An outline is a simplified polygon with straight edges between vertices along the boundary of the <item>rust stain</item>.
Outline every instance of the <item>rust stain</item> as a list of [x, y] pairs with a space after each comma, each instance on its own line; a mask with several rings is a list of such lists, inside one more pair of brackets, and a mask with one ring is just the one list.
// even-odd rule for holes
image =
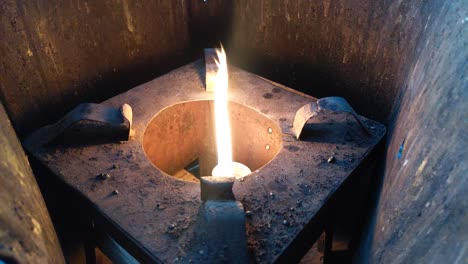
[[323, 1], [324, 13], [324, 17], [328, 17], [328, 15], [330, 4], [330, 0], [325, 0]]
[[42, 233], [42, 228], [40, 222], [35, 219], [36, 218], [31, 217], [31, 221], [33, 226], [32, 230], [34, 234], [39, 235]]
[[423, 182], [422, 175], [422, 173], [427, 163], [427, 159], [428, 158], [424, 159], [418, 168], [416, 173], [415, 178], [414, 185], [418, 186], [419, 185]]
[[131, 13], [130, 13], [127, 0], [122, 0], [123, 10], [124, 10], [124, 14], [126, 21], [128, 31], [132, 33], [135, 31], [135, 28], [133, 24], [133, 19]]
[[30, 56], [29, 57], [33, 56], [33, 53], [29, 47], [28, 48], [26, 52], [26, 55]]
[[90, 14], [90, 10], [89, 6], [87, 2], [84, 2], [84, 4], [86, 11], [87, 14]]
[[53, 44], [52, 39], [49, 35], [47, 31], [48, 27], [48, 23], [46, 18], [40, 18], [40, 19], [36, 25], [36, 33], [41, 43], [41, 45], [45, 54], [49, 57], [55, 71], [55, 72], [59, 74], [62, 73], [62, 68], [64, 67], [60, 67], [57, 64], [55, 56], [56, 50], [54, 43]]

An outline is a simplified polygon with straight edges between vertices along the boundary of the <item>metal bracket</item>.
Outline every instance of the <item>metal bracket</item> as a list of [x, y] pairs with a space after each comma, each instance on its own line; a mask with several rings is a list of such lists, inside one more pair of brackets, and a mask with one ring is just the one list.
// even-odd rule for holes
[[204, 49], [205, 71], [205, 90], [208, 91], [214, 91], [215, 85], [215, 78], [217, 73], [218, 67], [216, 63], [215, 58], [217, 57], [216, 50], [213, 48], [206, 48]]
[[232, 189], [234, 182], [235, 178], [231, 177], [223, 177], [205, 176], [200, 178], [201, 190], [201, 198], [203, 201], [214, 200], [235, 201], [235, 198]]
[[348, 102], [344, 98], [340, 97], [325, 97], [320, 99], [315, 102], [310, 103], [303, 106], [297, 111], [293, 123], [293, 131], [297, 139], [299, 139], [304, 127], [308, 120], [320, 114], [323, 110], [327, 110], [335, 112], [342, 112], [347, 113], [352, 115], [365, 133], [367, 135], [371, 135], [368, 129]]
[[240, 202], [236, 201], [232, 189], [235, 179], [231, 177], [218, 177], [209, 176], [205, 177], [201, 177], [201, 197], [204, 202], [203, 208], [204, 212], [204, 218], [206, 231], [205, 240], [208, 246], [209, 263], [248, 263], [246, 228], [245, 225], [245, 214], [243, 206]]
[[81, 140], [89, 140], [98, 139], [125, 141], [129, 139], [132, 121], [132, 108], [127, 103], [118, 108], [113, 107], [100, 104], [89, 103], [85, 103], [77, 106], [65, 116], [57, 122], [51, 125], [46, 126], [34, 132], [27, 140], [27, 144], [39, 146], [48, 144], [59, 138], [63, 139], [67, 143], [79, 142]]

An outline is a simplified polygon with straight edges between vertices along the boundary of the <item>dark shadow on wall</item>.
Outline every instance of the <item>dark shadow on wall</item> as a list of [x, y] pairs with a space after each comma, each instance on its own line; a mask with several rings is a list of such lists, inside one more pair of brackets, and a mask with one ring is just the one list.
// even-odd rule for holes
[[[340, 65], [331, 64], [326, 58], [321, 58], [319, 63], [297, 60], [287, 60], [256, 54], [245, 55], [241, 57], [236, 55], [231, 56], [232, 63], [266, 78], [282, 84], [318, 98], [330, 96], [341, 96], [347, 99], [356, 111], [363, 115], [381, 122], [386, 122], [392, 103], [388, 98], [383, 98], [378, 95], [370, 93], [363, 97], [365, 91], [372, 83], [361, 81], [368, 77], [362, 71], [352, 72], [344, 72]], [[362, 64], [356, 64], [353, 69], [363, 68]], [[386, 96], [393, 97], [391, 90]]]
[[205, 1], [201, 0], [199, 1], [188, 1], [189, 28], [190, 44], [194, 57], [201, 58], [204, 54], [203, 52], [205, 48], [219, 47], [220, 43], [226, 45], [225, 40], [228, 35], [232, 9], [232, 1], [214, 0], [209, 0]]
[[401, 144], [401, 148], [399, 148], [397, 153], [389, 153], [388, 143], [391, 139], [395, 129], [395, 120], [401, 109], [401, 103], [402, 91], [407, 89], [403, 87], [396, 99], [392, 111], [385, 141], [385, 146], [382, 146], [381, 151], [379, 151], [376, 166], [373, 171], [373, 176], [370, 181], [369, 186], [369, 191], [366, 196], [365, 201], [366, 201], [363, 212], [364, 216], [361, 220], [360, 227], [356, 234], [356, 235], [351, 255], [353, 263], [362, 263], [364, 264], [371, 263], [372, 247], [374, 232], [377, 227], [376, 218], [377, 211], [381, 198], [381, 192], [383, 187], [384, 177], [386, 169], [386, 163], [385, 156], [394, 156], [394, 158], [398, 158], [404, 150], [404, 140]]
[[387, 123], [393, 103], [414, 58], [414, 49], [419, 40], [428, 16], [432, 12], [431, 3], [392, 2], [363, 0], [352, 1], [254, 1], [234, 1], [231, 9], [229, 34], [224, 41], [228, 47], [229, 60], [235, 65], [316, 97], [333, 96], [344, 96], [360, 114]]
[[[128, 64], [122, 67], [106, 72], [100, 72], [95, 78], [87, 80], [79, 80], [73, 90], [76, 92], [64, 94], [61, 98], [59, 103], [52, 102], [41, 105], [39, 109], [25, 106], [20, 119], [16, 120], [17, 130], [19, 137], [24, 137], [34, 129], [55, 122], [71, 110], [77, 105], [84, 102], [100, 102], [130, 89], [136, 86], [149, 81], [174, 69], [189, 62], [193, 59], [187, 55], [187, 50], [182, 52], [173, 54], [168, 54], [156, 60], [148, 59], [139, 61], [133, 65]], [[14, 100], [14, 98], [7, 98], [7, 100]]]

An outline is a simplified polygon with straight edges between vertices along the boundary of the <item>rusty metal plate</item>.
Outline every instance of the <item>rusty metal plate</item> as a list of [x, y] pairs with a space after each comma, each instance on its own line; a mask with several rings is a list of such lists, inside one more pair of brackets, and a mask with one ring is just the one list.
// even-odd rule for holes
[[[207, 244], [203, 235], [203, 228], [198, 221], [202, 202], [200, 198], [200, 184], [175, 178], [156, 168], [146, 156], [143, 147], [143, 137], [145, 129], [155, 115], [166, 107], [186, 101], [201, 100], [212, 100], [213, 94], [205, 91], [203, 76], [199, 73], [204, 71], [204, 61], [197, 61], [110, 99], [102, 104], [117, 107], [127, 102], [133, 110], [132, 136], [128, 142], [72, 147], [57, 146], [41, 147], [26, 146], [30, 152], [57, 176], [88, 199], [103, 218], [114, 226], [114, 236], [126, 238], [137, 259], [158, 262], [203, 262], [207, 260]], [[319, 212], [347, 178], [385, 134], [385, 126], [360, 116], [365, 126], [369, 128], [370, 136], [363, 136], [361, 128], [349, 114], [332, 112], [322, 114], [313, 119], [314, 123], [307, 123], [299, 142], [295, 137], [293, 122], [297, 110], [304, 105], [315, 102], [314, 98], [296, 93], [245, 71], [230, 66], [230, 99], [262, 113], [278, 124], [282, 134], [282, 140], [278, 154], [266, 165], [254, 171], [248, 176], [235, 182], [233, 189], [236, 199], [242, 203], [245, 210], [251, 211], [246, 221], [247, 234], [250, 257], [259, 263], [271, 263], [282, 259], [290, 248], [302, 243], [301, 239], [310, 229], [321, 228], [318, 218]], [[102, 173], [107, 173], [111, 176], [104, 181], [95, 178]], [[332, 154], [335, 160], [332, 164], [326, 161]], [[112, 193], [118, 189], [118, 195]]]

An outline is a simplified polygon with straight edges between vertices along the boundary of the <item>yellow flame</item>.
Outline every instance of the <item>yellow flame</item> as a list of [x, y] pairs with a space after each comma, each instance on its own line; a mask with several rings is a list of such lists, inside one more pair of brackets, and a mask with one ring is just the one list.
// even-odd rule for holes
[[215, 127], [216, 145], [217, 149], [218, 163], [212, 171], [212, 176], [225, 177], [243, 177], [252, 172], [248, 167], [243, 164], [233, 161], [232, 154], [232, 149], [231, 128], [229, 119], [228, 104], [228, 72], [226, 55], [224, 50], [221, 46], [221, 49], [216, 49], [217, 58], [216, 63], [218, 67], [217, 72], [214, 78], [214, 83]]
[[214, 96], [215, 114], [215, 130], [218, 162], [218, 166], [229, 167], [232, 162], [232, 153], [231, 130], [228, 111], [228, 72], [226, 55], [224, 50], [221, 46], [221, 49], [216, 49], [217, 58], [216, 62], [218, 69], [215, 78]]

